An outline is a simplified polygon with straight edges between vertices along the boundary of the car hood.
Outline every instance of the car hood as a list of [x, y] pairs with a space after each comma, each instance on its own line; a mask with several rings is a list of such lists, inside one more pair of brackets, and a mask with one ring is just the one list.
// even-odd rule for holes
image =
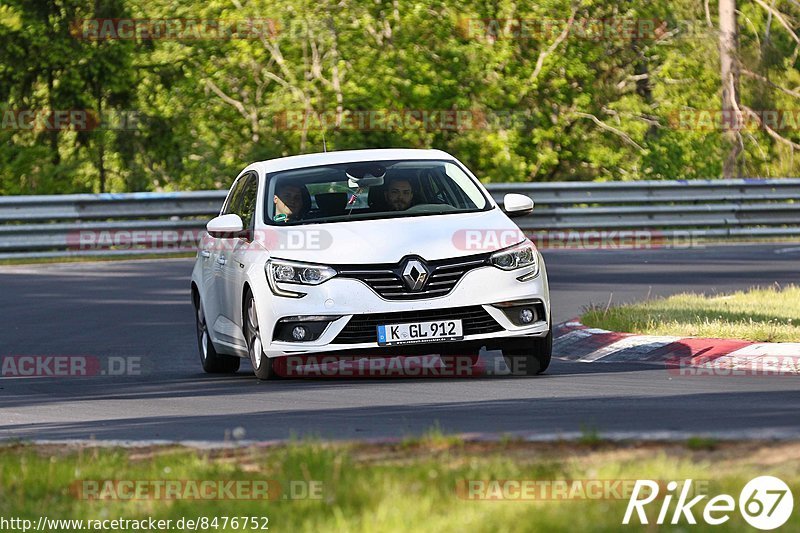
[[518, 227], [498, 208], [483, 212], [436, 215], [316, 224], [277, 228], [271, 225], [267, 231], [274, 236], [266, 246], [272, 257], [300, 261], [328, 264], [356, 264], [395, 263], [409, 255], [416, 255], [428, 260], [433, 260], [473, 255], [498, 250], [520, 242], [525, 237]]

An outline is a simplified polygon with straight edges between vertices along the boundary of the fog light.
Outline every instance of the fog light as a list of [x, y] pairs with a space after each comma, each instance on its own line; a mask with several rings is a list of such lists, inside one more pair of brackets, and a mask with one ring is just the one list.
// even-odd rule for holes
[[299, 341], [303, 340], [306, 336], [307, 332], [305, 327], [301, 326], [295, 326], [292, 331], [292, 335], [294, 339]]
[[524, 324], [528, 324], [534, 321], [535, 316], [535, 312], [531, 309], [525, 308], [520, 311], [519, 316], [520, 322]]

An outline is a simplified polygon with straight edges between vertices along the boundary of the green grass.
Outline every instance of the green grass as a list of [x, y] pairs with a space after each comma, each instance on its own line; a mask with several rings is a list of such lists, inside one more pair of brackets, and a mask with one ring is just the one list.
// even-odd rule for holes
[[463, 439], [457, 435], [448, 434], [443, 431], [437, 422], [435, 425], [420, 436], [410, 436], [403, 439], [400, 444], [402, 448], [407, 449], [417, 448], [423, 446], [433, 450], [442, 449], [456, 448], [463, 445]]
[[692, 450], [712, 450], [716, 449], [720, 445], [719, 441], [713, 438], [698, 436], [688, 438], [686, 443], [687, 447]]
[[600, 446], [604, 441], [599, 432], [596, 428], [590, 427], [582, 427], [581, 434], [577, 442], [586, 446], [595, 447]]
[[739, 339], [760, 342], [800, 342], [800, 287], [792, 285], [784, 288], [773, 287], [752, 289], [748, 291], [710, 297], [694, 294], [681, 294], [663, 299], [654, 299], [639, 303], [614, 307], [592, 307], [580, 319], [586, 326], [614, 331], [653, 335], [684, 336]]
[[[477, 501], [460, 498], [456, 491], [457, 482], [470, 479], [577, 480], [605, 479], [708, 480], [708, 494], [730, 493], [735, 499], [747, 481], [759, 475], [777, 475], [792, 487], [800, 486], [800, 445], [792, 443], [717, 443], [714, 447], [685, 444], [628, 443], [624, 444], [599, 443], [590, 448], [580, 443], [529, 443], [507, 440], [496, 443], [450, 442], [435, 433], [416, 442], [393, 445], [299, 443], [278, 447], [203, 451], [174, 447], [157, 447], [141, 450], [15, 446], [0, 448], [0, 517], [24, 517], [35, 521], [43, 514], [51, 518], [99, 519], [115, 517], [173, 519], [202, 516], [268, 516], [270, 531], [332, 531], [355, 532], [390, 531], [512, 531], [620, 531], [627, 499], [547, 501]], [[321, 499], [262, 501], [229, 500], [215, 501], [180, 500], [92, 501], [77, 498], [70, 488], [78, 479], [142, 480], [278, 480], [286, 484], [290, 480], [321, 481]], [[747, 526], [739, 514], [735, 512], [724, 526], [691, 526], [692, 531], [741, 531]], [[795, 512], [784, 531], [800, 531], [800, 513]], [[677, 526], [663, 526], [668, 531], [688, 531], [686, 522]], [[657, 516], [660, 503], [648, 508], [651, 522]], [[644, 530], [648, 528], [637, 524], [623, 529]], [[231, 527], [215, 531], [235, 531]]]

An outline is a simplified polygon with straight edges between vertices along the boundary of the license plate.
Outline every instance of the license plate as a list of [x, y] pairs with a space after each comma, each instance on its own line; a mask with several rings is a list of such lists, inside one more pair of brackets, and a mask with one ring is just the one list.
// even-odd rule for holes
[[378, 344], [382, 346], [458, 340], [463, 339], [462, 320], [445, 320], [443, 321], [433, 321], [399, 324], [382, 325], [377, 326]]

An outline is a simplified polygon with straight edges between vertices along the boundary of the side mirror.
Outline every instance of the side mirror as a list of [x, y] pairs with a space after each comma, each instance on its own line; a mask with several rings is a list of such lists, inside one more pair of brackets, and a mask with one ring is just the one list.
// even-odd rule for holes
[[234, 237], [239, 235], [244, 231], [242, 219], [236, 214], [227, 214], [215, 218], [208, 222], [206, 228], [208, 233], [213, 237], [223, 238], [226, 237]]
[[529, 197], [524, 195], [511, 193], [504, 196], [504, 211], [511, 217], [525, 216], [531, 213], [534, 207], [534, 201]]

